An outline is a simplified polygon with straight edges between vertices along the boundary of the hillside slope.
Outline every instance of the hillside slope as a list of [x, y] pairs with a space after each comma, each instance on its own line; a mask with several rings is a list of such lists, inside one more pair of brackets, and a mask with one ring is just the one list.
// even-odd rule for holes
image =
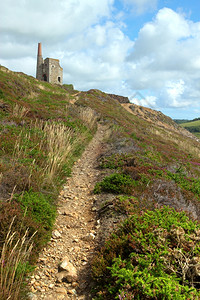
[[[21, 73], [14, 73], [1, 66], [0, 71], [0, 179], [0, 216], [1, 220], [0, 231], [0, 248], [7, 247], [1, 257], [1, 270], [7, 270], [10, 276], [1, 275], [1, 299], [19, 299], [26, 295], [20, 282], [31, 269], [41, 251], [50, 239], [56, 216], [57, 195], [70, 174], [72, 165], [81, 155], [96, 131], [98, 123], [106, 126], [110, 132], [109, 136], [105, 136], [102, 145], [104, 150], [98, 158], [96, 163], [99, 170], [99, 176], [94, 190], [96, 218], [101, 224], [96, 234], [97, 248], [103, 247], [92, 264], [95, 291], [94, 295], [95, 299], [113, 299], [123, 297], [123, 293], [132, 297], [138, 290], [137, 284], [133, 282], [115, 281], [119, 274], [118, 267], [126, 266], [124, 276], [131, 264], [132, 271], [136, 266], [140, 267], [141, 258], [135, 256], [133, 268], [133, 259], [126, 262], [115, 261], [118, 265], [114, 265], [114, 258], [130, 259], [142, 248], [143, 255], [150, 255], [152, 251], [145, 248], [145, 239], [140, 234], [137, 241], [130, 240], [123, 231], [117, 232], [118, 240], [112, 240], [113, 249], [103, 245], [117, 224], [132, 216], [137, 217], [139, 222], [146, 224], [143, 217], [144, 212], [160, 212], [160, 220], [171, 214], [173, 220], [168, 219], [169, 224], [174, 224], [176, 233], [182, 227], [187, 234], [178, 244], [174, 245], [172, 239], [171, 225], [162, 225], [161, 221], [156, 226], [164, 235], [159, 237], [166, 239], [165, 255], [169, 261], [169, 253], [183, 252], [182, 258], [172, 257], [169, 270], [164, 262], [160, 262], [162, 272], [156, 275], [153, 270], [151, 274], [153, 281], [165, 278], [167, 286], [171, 286], [176, 299], [187, 299], [189, 293], [196, 298], [199, 286], [194, 282], [199, 282], [199, 274], [196, 270], [199, 266], [199, 253], [196, 247], [199, 243], [198, 225], [191, 225], [190, 220], [171, 211], [162, 210], [162, 206], [168, 205], [173, 208], [185, 211], [190, 218], [198, 220], [200, 209], [200, 145], [194, 136], [189, 134], [170, 119], [159, 112], [128, 104], [121, 104], [114, 97], [97, 90], [82, 92], [74, 91], [71, 86], [59, 87], [40, 81]], [[10, 269], [10, 258], [6, 257], [12, 248], [19, 249], [13, 245], [18, 241], [22, 241], [25, 234], [27, 245], [33, 233], [33, 246], [21, 260], [11, 264], [16, 264], [18, 276], [11, 276], [9, 272], [16, 272]], [[141, 299], [155, 299], [165, 297], [164, 291], [155, 285], [155, 295], [149, 292], [149, 287], [144, 290], [144, 294], [135, 294]], [[13, 218], [12, 230], [17, 233], [10, 244], [5, 242]], [[187, 259], [188, 269], [185, 274], [178, 262]], [[16, 278], [12, 283], [4, 282], [4, 277]], [[195, 246], [185, 241], [192, 240], [192, 234], [196, 241]], [[146, 268], [150, 271], [155, 256]], [[127, 243], [134, 246], [126, 253]], [[8, 269], [2, 267], [5, 263], [9, 262]], [[143, 248], [136, 246], [143, 240]], [[132, 232], [130, 223], [127, 228]], [[168, 231], [168, 240], [164, 234]], [[145, 275], [146, 269], [140, 269]], [[152, 233], [157, 238], [155, 229]]]
[[[132, 114], [123, 109], [124, 104], [119, 104], [118, 101], [114, 101], [107, 95], [97, 90], [92, 90], [88, 92], [81, 93], [76, 103], [78, 105], [88, 106], [95, 110], [104, 121], [112, 127], [112, 134], [111, 138], [107, 143], [108, 149], [106, 157], [125, 154], [127, 155], [131, 154], [134, 158], [134, 168], [130, 172], [144, 175], [148, 187], [155, 180], [162, 180], [162, 172], [164, 176], [168, 173], [167, 180], [174, 178], [174, 174], [181, 174], [180, 177], [188, 178], [188, 189], [193, 190], [189, 188], [190, 177], [198, 181], [199, 175], [199, 164], [200, 154], [199, 149], [200, 145], [194, 136], [178, 126], [173, 120], [165, 116], [159, 112], [153, 111], [149, 109], [139, 107], [135, 107], [136, 113]], [[153, 117], [146, 120], [145, 116], [141, 116], [140, 110], [144, 111], [145, 115], [148, 114]], [[142, 189], [143, 197], [145, 192], [146, 188], [144, 185]], [[199, 197], [197, 192], [194, 198]], [[188, 197], [191, 199], [191, 195]]]
[[181, 126], [189, 131], [199, 138], [200, 138], [200, 120], [196, 120], [188, 122], [187, 122], [180, 124]]
[[148, 122], [156, 124], [160, 127], [162, 127], [170, 131], [174, 131], [188, 137], [194, 138], [194, 137], [189, 131], [184, 129], [185, 128], [187, 128], [184, 125], [178, 126], [176, 122], [175, 122], [169, 117], [165, 115], [159, 111], [152, 110], [152, 109], [140, 106], [130, 103], [129, 104], [125, 103], [127, 104], [122, 104], [124, 108], [125, 108], [130, 112], [131, 112], [141, 118], [148, 121]]

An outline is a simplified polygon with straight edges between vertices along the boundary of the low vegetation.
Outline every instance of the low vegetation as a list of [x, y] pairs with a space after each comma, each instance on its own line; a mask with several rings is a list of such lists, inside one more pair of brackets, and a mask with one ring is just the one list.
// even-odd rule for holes
[[[56, 216], [56, 200], [60, 189], [67, 176], [70, 176], [70, 170], [75, 160], [80, 156], [96, 129], [96, 120], [91, 115], [80, 118], [78, 109], [73, 111], [73, 117], [67, 109], [73, 96], [77, 91], [73, 91], [73, 86], [56, 87], [44, 82], [40, 82], [35, 79], [22, 74], [11, 72], [1, 66], [0, 71], [0, 177], [0, 255], [0, 281], [1, 285], [0, 298], [13, 300], [25, 298], [24, 285], [24, 278], [32, 268], [41, 250], [50, 238]], [[27, 247], [30, 239], [31, 246]]]
[[108, 192], [116, 194], [131, 193], [131, 191], [136, 184], [134, 180], [129, 175], [117, 173], [115, 173], [111, 175], [106, 177], [100, 182], [95, 185], [94, 192], [95, 193], [97, 194], [103, 192]]
[[[54, 86], [46, 82], [41, 82], [22, 73], [14, 73], [1, 66], [0, 71], [0, 247], [0, 298], [13, 300], [26, 298], [25, 278], [33, 268], [39, 253], [50, 238], [56, 216], [56, 200], [60, 189], [70, 174], [73, 163], [78, 159], [95, 132], [99, 121], [108, 126], [110, 134], [109, 138], [105, 136], [105, 154], [99, 158], [99, 169], [101, 173], [94, 190], [99, 203], [97, 212], [102, 219], [102, 226], [107, 217], [106, 210], [113, 210], [109, 215], [109, 226], [103, 228], [112, 228], [119, 220], [119, 226], [100, 249], [94, 259], [92, 267], [95, 288], [92, 293], [95, 299], [198, 299], [200, 286], [200, 255], [199, 251], [200, 231], [198, 220], [200, 208], [200, 166], [199, 141], [186, 136], [172, 120], [161, 115], [157, 118], [155, 113], [149, 114], [150, 122], [125, 110], [117, 101], [101, 91], [93, 90], [86, 92], [75, 91], [72, 85]], [[159, 125], [161, 120], [166, 123], [164, 127]]]
[[95, 299], [199, 299], [200, 293], [196, 290], [199, 286], [199, 278], [200, 272], [199, 265], [200, 257], [199, 253], [200, 239], [200, 228], [198, 224], [189, 220], [185, 213], [180, 213], [167, 207], [152, 211], [141, 211], [139, 215], [135, 213], [123, 223], [117, 231], [113, 233], [96, 257], [93, 263], [93, 275], [96, 281], [96, 295]]
[[[94, 193], [102, 193], [102, 197], [106, 201], [99, 206], [100, 217], [104, 213], [110, 220], [109, 226], [115, 225], [117, 213], [124, 216], [126, 220], [119, 224], [119, 228], [110, 236], [94, 258], [92, 270], [93, 270], [94, 286], [93, 295], [94, 299], [198, 299], [200, 295], [199, 290], [200, 282], [199, 227], [199, 223], [192, 220], [197, 216], [200, 205], [199, 190], [200, 186], [199, 177], [200, 173], [199, 145], [196, 141], [188, 138], [177, 131], [172, 132], [173, 124], [172, 120], [168, 131], [156, 125], [150, 125], [143, 120], [138, 120], [136, 116], [126, 115], [117, 104], [114, 118], [114, 110], [109, 98], [99, 91], [91, 91], [94, 100], [89, 103], [89, 95], [82, 96], [80, 103], [94, 107], [113, 123], [112, 135], [107, 152], [99, 160], [99, 167], [102, 172], [102, 179], [95, 185]], [[106, 194], [108, 200], [111, 193], [117, 195], [110, 201], [106, 200]], [[161, 204], [166, 203], [179, 209], [179, 211]], [[187, 209], [193, 203], [193, 211]], [[186, 212], [180, 212], [183, 208]], [[108, 212], [109, 207], [112, 212]]]

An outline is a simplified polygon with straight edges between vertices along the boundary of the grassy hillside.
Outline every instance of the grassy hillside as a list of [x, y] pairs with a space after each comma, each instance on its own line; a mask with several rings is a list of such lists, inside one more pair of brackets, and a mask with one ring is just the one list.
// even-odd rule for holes
[[[97, 211], [102, 224], [99, 234], [99, 251], [93, 262], [94, 291], [94, 299], [132, 299], [134, 295], [136, 299], [171, 299], [169, 295], [174, 295], [175, 299], [194, 299], [198, 297], [199, 281], [199, 225], [189, 220], [187, 216], [172, 209], [184, 210], [189, 217], [198, 220], [200, 209], [200, 144], [169, 118], [158, 112], [147, 110], [141, 107], [135, 107], [128, 111], [119, 102], [103, 92], [96, 90], [85, 92], [74, 91], [70, 84], [62, 87], [39, 81], [22, 73], [14, 73], [0, 66], [0, 240], [0, 249], [1, 253], [0, 264], [0, 299], [23, 299], [25, 295], [23, 288], [24, 276], [31, 270], [39, 253], [49, 239], [56, 215], [56, 201], [59, 190], [67, 177], [75, 160], [79, 157], [96, 130], [97, 121], [106, 124], [111, 130], [110, 138], [106, 140], [106, 152], [99, 160], [99, 167], [101, 174], [94, 191], [97, 196]], [[117, 223], [121, 224], [114, 234], [107, 238]], [[10, 257], [11, 249], [15, 249], [16, 253]], [[166, 204], [173, 208], [165, 208]]]
[[192, 121], [186, 122], [180, 124], [181, 126], [189, 131], [199, 138], [200, 138], [200, 120], [196, 120]]
[[[0, 66], [0, 221], [0, 249], [2, 253], [0, 264], [2, 268], [0, 274], [0, 299], [8, 299], [9, 295], [13, 300], [24, 295], [18, 296], [19, 281], [23, 280], [24, 275], [31, 269], [37, 258], [38, 254], [50, 238], [56, 215], [56, 201], [60, 188], [70, 174], [71, 167], [76, 159], [80, 156], [96, 129], [95, 120], [96, 118], [88, 108], [87, 116], [80, 107], [75, 108], [72, 116], [68, 110], [70, 104], [76, 96], [77, 91], [73, 90], [71, 86], [58, 87], [35, 79], [24, 74], [12, 72]], [[14, 245], [21, 245], [24, 238], [28, 241], [24, 252], [24, 245], [21, 250]], [[13, 247], [16, 252], [11, 258], [9, 254]], [[18, 279], [12, 283], [16, 275]], [[8, 231], [11, 235], [6, 238]]]
[[[113, 102], [109, 96], [97, 90], [92, 90], [80, 95], [77, 105], [94, 108], [112, 128], [111, 138], [107, 142], [107, 153], [99, 159], [99, 167], [102, 171], [102, 175], [96, 185], [94, 191], [99, 197], [96, 202], [102, 225], [100, 236], [101, 246], [93, 262], [94, 294], [94, 299], [156, 299], [197, 299], [200, 295], [198, 291], [199, 284], [192, 285], [192, 281], [199, 280], [199, 274], [190, 275], [190, 269], [189, 264], [196, 267], [199, 263], [199, 242], [193, 243], [190, 235], [200, 231], [192, 221], [192, 231], [189, 230], [190, 223], [185, 214], [178, 213], [172, 209], [184, 210], [190, 218], [198, 219], [200, 208], [200, 160], [199, 143], [170, 119], [160, 113], [143, 108], [137, 107], [133, 112], [125, 110], [117, 101]], [[116, 227], [116, 222], [120, 222], [120, 228]], [[192, 263], [194, 255], [197, 265]], [[175, 242], [180, 240], [180, 234], [183, 243]], [[116, 228], [113, 234], [110, 228]], [[191, 248], [189, 245], [187, 241], [191, 241]], [[166, 204], [172, 208], [165, 208]], [[183, 264], [187, 269], [182, 268]]]
[[200, 120], [195, 120], [197, 121], [192, 121], [180, 124], [182, 125], [180, 126], [187, 127], [200, 126]]

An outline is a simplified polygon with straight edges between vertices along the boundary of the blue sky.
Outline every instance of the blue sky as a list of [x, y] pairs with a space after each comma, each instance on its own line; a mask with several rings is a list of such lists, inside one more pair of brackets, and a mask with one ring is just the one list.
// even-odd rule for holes
[[165, 7], [171, 8], [173, 10], [177, 12], [180, 12], [186, 15], [187, 17], [195, 22], [200, 22], [200, 1], [196, 0], [170, 0], [156, 1], [157, 5], [156, 4], [155, 9], [150, 9], [140, 14], [134, 13], [131, 9], [130, 11], [130, 6], [124, 7], [123, 2], [123, 1], [119, 0], [115, 1], [115, 6], [118, 10], [122, 10], [125, 12], [125, 16], [124, 20], [127, 25], [127, 27], [126, 32], [131, 39], [135, 39], [138, 35], [139, 30], [142, 28], [145, 23], [151, 21], [159, 10]]
[[[200, 117], [200, 1], [196, 0], [173, 1], [169, 0], [90, 0], [47, 0], [43, 2], [39, 0], [7, 0], [0, 3], [0, 63], [14, 71], [20, 71], [35, 76], [36, 64], [37, 43], [42, 42], [44, 58], [49, 57], [60, 59], [60, 63], [64, 70], [64, 83], [73, 83], [76, 89], [87, 90], [94, 88], [107, 92], [128, 96], [132, 102], [158, 110], [173, 118], [184, 118], [191, 119]], [[140, 93], [144, 97], [137, 97]]]

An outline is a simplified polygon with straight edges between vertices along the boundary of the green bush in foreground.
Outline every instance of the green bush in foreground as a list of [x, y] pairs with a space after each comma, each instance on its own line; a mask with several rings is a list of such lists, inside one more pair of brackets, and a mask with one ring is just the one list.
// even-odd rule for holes
[[128, 175], [124, 174], [114, 173], [113, 175], [107, 176], [100, 182], [95, 185], [94, 192], [96, 194], [103, 192], [108, 192], [118, 194], [123, 193], [127, 194], [131, 193], [132, 188], [136, 185], [136, 182]]
[[96, 299], [169, 299], [200, 299], [200, 292], [198, 291], [200, 279], [200, 225], [194, 222], [190, 221], [183, 211], [180, 213], [168, 207], [164, 207], [153, 211], [142, 212], [140, 216], [136, 214], [126, 220], [116, 233], [112, 235], [95, 259], [93, 263], [93, 276], [96, 281]]
[[18, 197], [18, 200], [24, 210], [27, 210], [27, 215], [31, 217], [35, 222], [41, 224], [46, 230], [51, 231], [52, 228], [55, 220], [56, 214], [56, 209], [54, 205], [50, 202], [52, 201], [50, 197], [45, 195], [41, 193], [29, 191], [30, 192], [26, 192], [22, 193], [22, 195]]
[[34, 263], [38, 253], [50, 238], [52, 229], [53, 229], [53, 225], [55, 221], [56, 213], [56, 208], [52, 201], [51, 197], [38, 192], [29, 191], [25, 192], [18, 196], [16, 196], [16, 201], [21, 205], [21, 209], [24, 213], [26, 220], [26, 225], [29, 229], [29, 233], [32, 234], [36, 233], [33, 240], [34, 244], [33, 253], [32, 251], [30, 262]]

